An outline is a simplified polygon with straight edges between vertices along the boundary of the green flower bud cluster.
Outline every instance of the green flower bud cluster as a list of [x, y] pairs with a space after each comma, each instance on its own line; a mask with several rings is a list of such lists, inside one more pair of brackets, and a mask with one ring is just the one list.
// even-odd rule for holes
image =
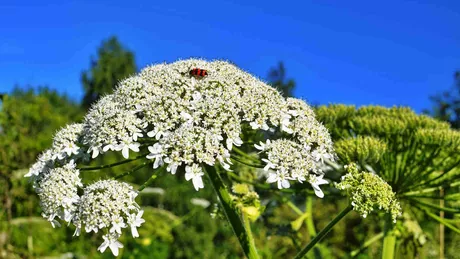
[[437, 146], [442, 147], [445, 149], [453, 149], [453, 151], [457, 150], [458, 151], [460, 147], [460, 132], [452, 130], [446, 129], [420, 129], [415, 133], [416, 138], [423, 144]]
[[342, 158], [344, 163], [350, 163], [354, 161], [368, 162], [375, 163], [379, 161], [388, 148], [386, 143], [378, 138], [366, 136], [359, 136], [355, 138], [351, 138], [340, 140], [335, 143], [335, 147], [337, 155]]
[[255, 192], [250, 190], [250, 186], [246, 184], [234, 184], [232, 187], [232, 192], [236, 195], [232, 195], [232, 199], [236, 207], [246, 216], [252, 221], [255, 221], [260, 215], [263, 212], [264, 208], [260, 203], [259, 195]]
[[351, 136], [362, 135], [367, 135], [383, 137], [391, 137], [397, 135], [411, 135], [420, 128], [428, 129], [449, 130], [449, 123], [439, 121], [424, 115], [418, 115], [408, 107], [396, 107], [388, 108], [380, 106], [364, 106], [357, 109], [355, 106], [340, 105], [320, 106], [316, 111], [318, 119], [324, 123], [331, 131], [332, 138], [341, 137], [345, 135]]
[[394, 223], [396, 221], [397, 217], [401, 215], [401, 207], [391, 187], [381, 178], [375, 174], [366, 172], [360, 172], [355, 164], [351, 164], [345, 167], [348, 173], [342, 177], [342, 181], [335, 185], [337, 189], [346, 191], [350, 198], [353, 209], [359, 213], [364, 219], [369, 214], [376, 209], [384, 211], [391, 214]]

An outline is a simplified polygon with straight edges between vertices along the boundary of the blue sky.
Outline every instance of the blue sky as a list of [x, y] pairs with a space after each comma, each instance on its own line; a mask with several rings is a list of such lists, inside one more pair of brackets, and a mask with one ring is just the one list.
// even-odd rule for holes
[[410, 106], [419, 112], [423, 109], [432, 107], [428, 96], [450, 88], [453, 84], [453, 72], [460, 69], [460, 1], [299, 1], [74, 1], [59, 1], [3, 0], [0, 4], [0, 92], [9, 91], [16, 85], [47, 85], [69, 95], [79, 101], [83, 94], [80, 82], [80, 72], [89, 67], [90, 57], [94, 56], [101, 41], [112, 35], [117, 35], [122, 43], [136, 54], [137, 63], [140, 68], [153, 63], [174, 61], [180, 58], [195, 57], [230, 60], [242, 68], [262, 78], [266, 78], [268, 70], [280, 61], [284, 61], [288, 76], [296, 80], [297, 84], [295, 95], [315, 103], [326, 104], [330, 103], [397, 105]]

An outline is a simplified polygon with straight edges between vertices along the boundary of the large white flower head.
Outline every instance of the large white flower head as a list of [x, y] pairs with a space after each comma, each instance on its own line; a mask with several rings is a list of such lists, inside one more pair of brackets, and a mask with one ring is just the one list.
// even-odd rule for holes
[[[123, 229], [130, 226], [133, 237], [138, 237], [137, 228], [145, 221], [141, 218], [143, 212], [134, 200], [137, 194], [129, 185], [112, 180], [102, 180], [88, 186], [82, 186], [78, 171], [93, 170], [88, 167], [75, 167], [75, 164], [85, 163], [107, 152], [121, 152], [127, 163], [142, 158], [145, 164], [151, 164], [154, 170], [165, 170], [173, 174], [179, 174], [192, 183], [196, 191], [205, 187], [203, 166], [219, 166], [230, 172], [235, 162], [240, 163], [245, 159], [254, 160], [246, 164], [264, 168], [268, 183], [277, 183], [278, 188], [289, 188], [292, 182], [309, 182], [319, 197], [324, 196], [318, 185], [328, 183], [323, 177], [321, 164], [326, 160], [334, 158], [332, 142], [326, 128], [316, 120], [313, 111], [304, 101], [292, 98], [283, 98], [275, 89], [231, 64], [223, 61], [208, 62], [203, 60], [191, 59], [168, 64], [153, 65], [144, 69], [138, 74], [128, 78], [119, 83], [113, 94], [106, 95], [91, 107], [82, 124], [73, 124], [64, 128], [55, 135], [52, 147], [42, 154], [26, 175], [31, 178], [40, 197], [45, 216], [54, 224], [56, 218], [75, 224], [78, 235], [83, 228], [87, 232], [104, 231], [104, 242], [98, 249], [102, 252], [109, 247], [115, 255], [122, 246], [118, 241]], [[256, 138], [258, 143], [262, 136], [263, 142], [254, 144]], [[193, 73], [199, 71], [207, 73]]]
[[[273, 145], [262, 152], [261, 157], [267, 164], [266, 169], [277, 177], [269, 177], [269, 182], [279, 181], [278, 187], [283, 188], [289, 187], [289, 180], [300, 181], [308, 180], [310, 174], [321, 175], [318, 164], [333, 157], [332, 142], [326, 128], [317, 121], [312, 110], [304, 101], [292, 98], [285, 99], [273, 88], [247, 73], [224, 61], [209, 62], [196, 59], [191, 59], [168, 64], [161, 64], [145, 68], [140, 74], [129, 78], [121, 82], [114, 93], [105, 97], [92, 107], [85, 119], [83, 143], [88, 146], [88, 151], [95, 157], [109, 150], [121, 151], [126, 158], [130, 152], [139, 152], [143, 143], [150, 141], [148, 159], [152, 160], [154, 169], [165, 164], [169, 172], [176, 173], [178, 168], [190, 170], [198, 165], [211, 165], [220, 164], [225, 170], [231, 170], [231, 155], [233, 147], [245, 144], [241, 138], [243, 130], [247, 130], [251, 134], [261, 131], [266, 132], [268, 139], [272, 139]], [[192, 180], [197, 190], [203, 187], [200, 173], [195, 173], [192, 178], [190, 172], [185, 176]], [[196, 68], [207, 70], [207, 75], [203, 77], [195, 77], [189, 73]]]

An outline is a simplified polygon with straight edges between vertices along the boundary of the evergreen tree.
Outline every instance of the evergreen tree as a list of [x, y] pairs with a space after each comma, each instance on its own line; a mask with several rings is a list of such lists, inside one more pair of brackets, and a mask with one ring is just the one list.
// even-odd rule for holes
[[450, 122], [453, 128], [460, 129], [460, 71], [457, 71], [454, 75], [455, 82], [451, 91], [445, 91], [442, 93], [429, 98], [434, 102], [434, 106], [432, 111], [428, 111], [428, 113], [437, 118], [443, 120]]
[[92, 58], [90, 67], [87, 71], [83, 71], [81, 75], [81, 80], [85, 93], [82, 104], [84, 108], [88, 108], [91, 104], [105, 94], [111, 93], [113, 89], [119, 81], [135, 73], [136, 71], [136, 67], [134, 53], [124, 48], [115, 36], [113, 36], [107, 40], [103, 41], [97, 52], [97, 59]]
[[286, 79], [286, 70], [284, 65], [283, 62], [279, 62], [277, 67], [271, 68], [268, 75], [268, 80], [270, 84], [271, 85], [280, 91], [284, 97], [292, 97], [293, 95], [293, 91], [296, 85], [294, 80], [292, 79]]

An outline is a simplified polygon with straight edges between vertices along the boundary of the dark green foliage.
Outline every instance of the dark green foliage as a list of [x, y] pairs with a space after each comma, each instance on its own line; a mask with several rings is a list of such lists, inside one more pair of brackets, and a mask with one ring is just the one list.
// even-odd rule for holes
[[0, 174], [8, 173], [14, 170], [26, 167], [33, 163], [39, 153], [49, 146], [53, 140], [50, 137], [61, 127], [72, 121], [81, 118], [82, 114], [77, 104], [69, 100], [67, 96], [63, 96], [54, 91], [44, 87], [39, 87], [37, 91], [32, 89], [26, 90], [22, 90], [18, 88], [14, 89], [11, 94], [4, 96], [0, 113]]
[[270, 84], [271, 85], [279, 91], [281, 92], [284, 97], [292, 97], [293, 95], [293, 91], [296, 85], [294, 80], [292, 79], [287, 79], [286, 76], [286, 70], [283, 62], [279, 62], [277, 67], [273, 68], [270, 69], [268, 76], [268, 80]]
[[[1, 203], [0, 218], [0, 235], [0, 257], [5, 255], [9, 256], [13, 253], [21, 256], [30, 255], [30, 248], [35, 252], [46, 251], [45, 255], [53, 251], [53, 240], [58, 239], [61, 234], [57, 234], [47, 239], [39, 239], [43, 233], [40, 229], [31, 226], [35, 219], [27, 216], [39, 216], [40, 212], [37, 199], [27, 179], [23, 177], [27, 170], [17, 170], [29, 167], [35, 160], [39, 153], [50, 146], [52, 141], [52, 135], [61, 127], [82, 117], [82, 112], [77, 104], [71, 101], [67, 97], [45, 87], [39, 87], [38, 90], [22, 90], [17, 88], [7, 95], [3, 96], [0, 108], [0, 199]], [[35, 249], [31, 248], [35, 236]], [[48, 247], [39, 242], [49, 242]]]
[[87, 108], [95, 101], [105, 94], [110, 94], [119, 81], [135, 73], [136, 71], [136, 67], [134, 53], [126, 49], [121, 45], [116, 37], [113, 36], [107, 40], [103, 41], [98, 50], [96, 59], [92, 58], [90, 68], [86, 71], [82, 72], [81, 79], [85, 93], [82, 103], [83, 107]]

